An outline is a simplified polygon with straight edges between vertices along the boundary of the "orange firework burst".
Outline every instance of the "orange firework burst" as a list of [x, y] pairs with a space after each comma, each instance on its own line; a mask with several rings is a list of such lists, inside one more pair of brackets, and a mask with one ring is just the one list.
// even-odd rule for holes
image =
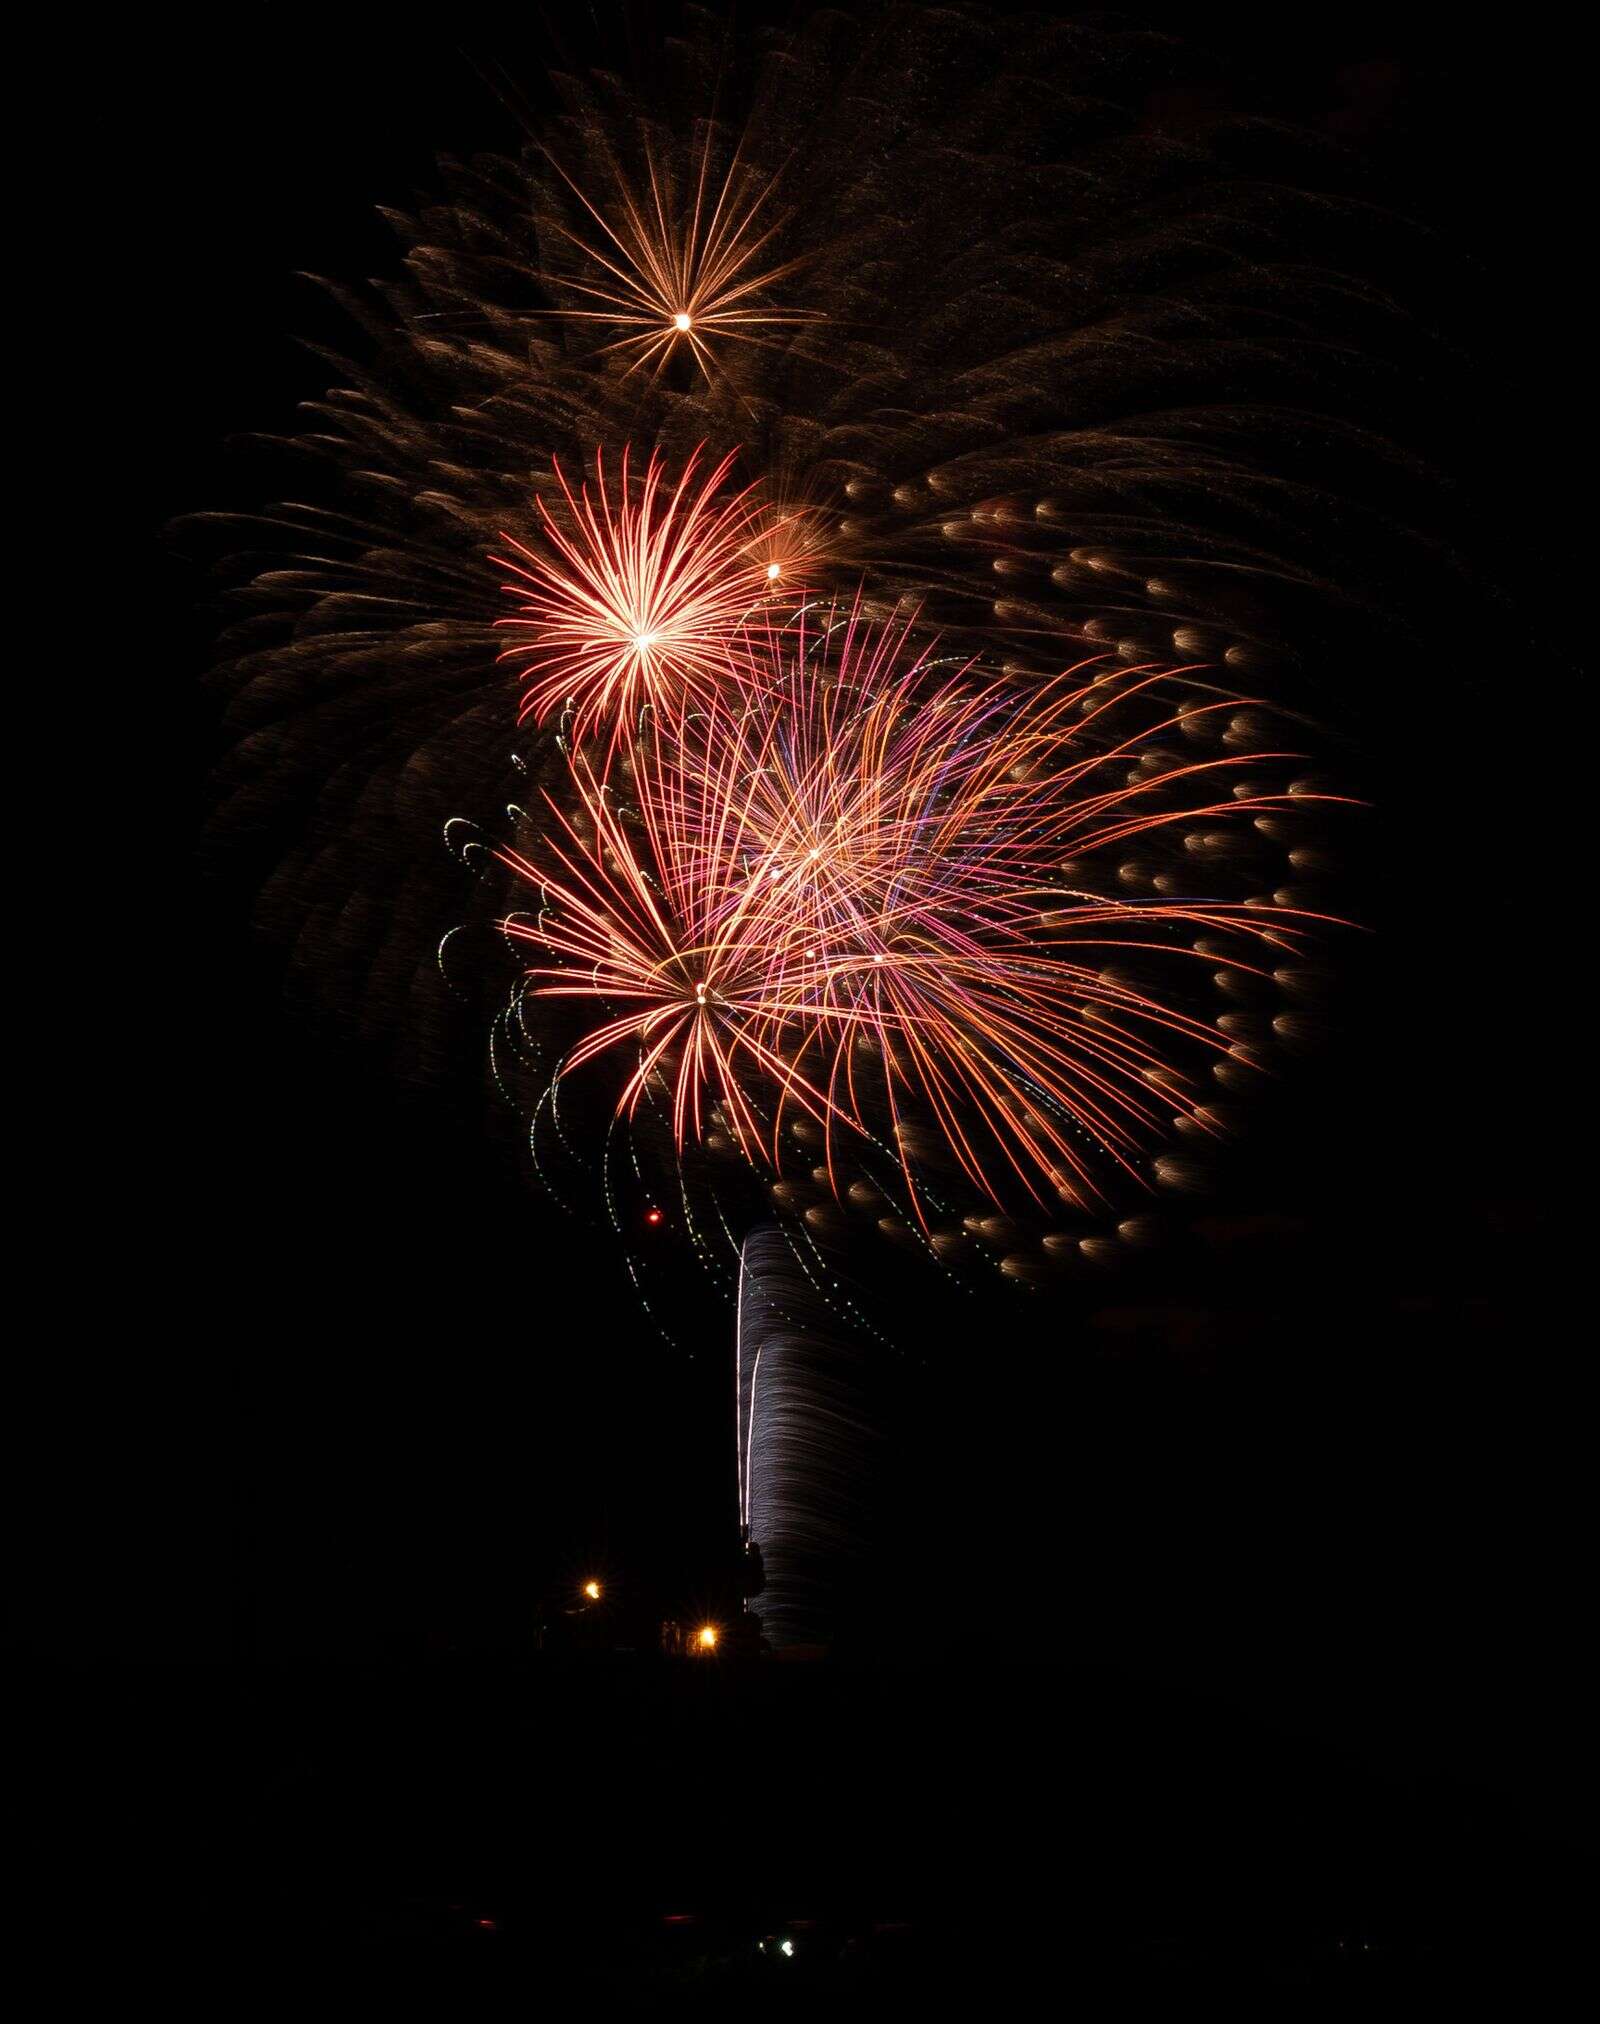
[[752, 193], [737, 151], [719, 187], [712, 186], [712, 129], [707, 127], [687, 202], [677, 196], [645, 139], [647, 194], [638, 195], [614, 161], [615, 209], [609, 216], [552, 157], [554, 166], [598, 230], [599, 244], [558, 225], [561, 235], [585, 258], [590, 279], [553, 275], [558, 285], [598, 307], [552, 311], [567, 321], [603, 323], [623, 333], [599, 350], [632, 354], [629, 372], [648, 366], [655, 372], [680, 349], [686, 349], [708, 381], [717, 368], [714, 347], [733, 342], [775, 345], [772, 332], [822, 321], [815, 311], [775, 307], [764, 299], [764, 291], [793, 274], [799, 262], [762, 263], [783, 221], [763, 216], [775, 183], [767, 181]]
[[748, 488], [729, 497], [720, 494], [734, 458], [727, 456], [697, 485], [700, 451], [694, 451], [673, 489], [666, 489], [660, 457], [652, 453], [642, 484], [630, 487], [628, 451], [624, 449], [617, 497], [608, 492], [601, 455], [596, 456], [594, 497], [585, 483], [577, 499], [556, 467], [568, 512], [565, 526], [538, 501], [550, 554], [537, 553], [505, 535], [520, 561], [500, 557], [519, 615], [499, 622], [522, 635], [501, 657], [522, 663], [527, 679], [519, 716], [543, 721], [558, 707], [570, 708], [572, 736], [583, 741], [602, 720], [611, 720], [613, 748], [648, 704], [675, 718], [687, 709], [717, 710], [728, 682], [750, 666], [741, 648], [741, 624], [776, 585], [767, 553], [772, 527]]
[[623, 1101], [631, 1111], [654, 1073], [670, 1076], [677, 1141], [700, 1136], [706, 1087], [741, 1145], [776, 1166], [784, 1109], [796, 1103], [823, 1127], [834, 1186], [839, 1133], [893, 1147], [916, 1215], [925, 1221], [912, 1145], [931, 1128], [951, 1161], [988, 1200], [1098, 1197], [1107, 1166], [1142, 1180], [1150, 1147], [1175, 1111], [1202, 1124], [1206, 1087], [1173, 1056], [1216, 1060], [1230, 1044], [1166, 993], [1107, 971], [1112, 956], [1192, 967], [1194, 930], [1226, 930], [1269, 948], [1293, 947], [1310, 917], [1205, 896], [1143, 900], [1118, 894], [1115, 851], [1162, 830], [1250, 818], [1280, 797], [1223, 791], [1240, 757], [1192, 760], [1150, 774], [1135, 763], [1179, 718], [1237, 707], [1234, 698], [1196, 704], [1179, 671], [1073, 669], [1026, 692], [914, 651], [908, 622], [873, 631], [853, 613], [822, 627], [757, 628], [749, 650], [768, 664], [759, 704], [686, 724], [675, 748], [660, 747], [634, 782], [636, 820], [624, 820], [585, 768], [574, 769], [584, 815], [545, 869], [509, 855], [506, 862], [545, 889], [541, 915], [509, 929], [557, 960], [530, 973], [533, 991], [631, 1007], [591, 1029], [568, 1056], [563, 1073], [614, 1047], [638, 1049]]

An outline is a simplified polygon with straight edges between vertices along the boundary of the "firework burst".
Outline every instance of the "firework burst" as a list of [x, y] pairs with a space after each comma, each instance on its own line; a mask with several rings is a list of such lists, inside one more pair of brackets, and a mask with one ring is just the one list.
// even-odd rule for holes
[[674, 487], [668, 487], [660, 457], [652, 454], [641, 482], [632, 485], [626, 448], [615, 495], [606, 482], [603, 453], [596, 453], [594, 493], [585, 482], [576, 499], [558, 465], [557, 476], [567, 511], [564, 524], [539, 501], [546, 553], [503, 536], [518, 559], [501, 558], [508, 593], [519, 601], [517, 615], [499, 622], [518, 636], [500, 657], [520, 666], [526, 680], [519, 717], [542, 722], [559, 708], [571, 713], [566, 727], [578, 742], [609, 721], [613, 745], [630, 730], [646, 705], [674, 717], [692, 709], [718, 711], [730, 679], [751, 667], [740, 647], [742, 624], [784, 575], [770, 553], [779, 533], [748, 487], [729, 496], [722, 491], [734, 460], [730, 452], [696, 483], [702, 452], [692, 453]]
[[[712, 1104], [749, 1157], [758, 1158], [768, 1135], [755, 1092], [768, 1083], [820, 1120], [828, 1103], [762, 1035], [783, 1025], [787, 1006], [776, 992], [765, 940], [705, 882], [709, 871], [740, 856], [738, 813], [730, 796], [722, 801], [720, 826], [694, 837], [682, 822], [670, 819], [643, 848], [636, 827], [621, 820], [610, 788], [579, 755], [572, 766], [579, 809], [571, 817], [547, 795], [549, 818], [537, 862], [509, 849], [499, 853], [503, 862], [540, 892], [539, 912], [531, 919], [513, 915], [502, 924], [513, 941], [532, 944], [554, 961], [531, 969], [528, 980], [537, 996], [580, 998], [591, 1007], [628, 1008], [589, 1027], [561, 1064], [564, 1075], [615, 1049], [633, 1050], [636, 1060], [618, 1097], [618, 1114], [631, 1117], [653, 1079], [670, 1085], [674, 1139], [679, 1146], [702, 1136]], [[671, 798], [672, 788], [658, 779], [651, 787], [659, 806]]]
[[766, 293], [802, 265], [797, 259], [772, 263], [771, 249], [784, 221], [769, 214], [769, 201], [777, 181], [747, 176], [737, 150], [719, 182], [712, 168], [714, 129], [706, 125], [687, 193], [679, 194], [645, 135], [643, 188], [636, 188], [613, 156], [610, 165], [613, 188], [609, 202], [600, 203], [554, 158], [552, 164], [593, 228], [589, 237], [558, 224], [554, 229], [581, 260], [581, 272], [550, 277], [586, 307], [561, 307], [552, 313], [569, 322], [600, 324], [620, 334], [598, 348], [601, 355], [621, 354], [629, 359], [628, 374], [647, 367], [656, 375], [673, 356], [686, 352], [707, 382], [722, 375], [717, 355], [734, 343], [783, 347], [778, 334], [823, 321], [818, 311], [775, 305]]
[[1203, 1124], [1209, 1086], [1181, 1062], [1227, 1055], [1230, 1042], [1184, 1006], [1182, 990], [1130, 981], [1114, 967], [1131, 959], [1176, 974], [1195, 963], [1194, 935], [1227, 930], [1264, 949], [1293, 949], [1311, 919], [1289, 907], [1245, 907], [1204, 892], [1133, 899], [1118, 891], [1118, 863], [1135, 842], [1176, 831], [1179, 846], [1280, 805], [1281, 796], [1234, 788], [1242, 756], [1191, 759], [1150, 771], [1140, 764], [1178, 724], [1237, 707], [1234, 698], [1198, 700], [1183, 671], [1078, 666], [1025, 691], [918, 646], [912, 619], [871, 627], [858, 610], [747, 628], [745, 652], [768, 669], [759, 703], [692, 722], [635, 775], [626, 812], [581, 763], [573, 773], [583, 812], [540, 864], [510, 853], [506, 861], [544, 894], [539, 916], [510, 930], [555, 960], [530, 974], [533, 991], [608, 1008], [566, 1056], [564, 1074], [617, 1047], [637, 1057], [619, 1102], [630, 1114], [654, 1074], [670, 1082], [675, 1143], [701, 1136], [712, 1107], [745, 1152], [778, 1169], [784, 1113], [796, 1105], [821, 1128], [829, 1185], [842, 1193], [864, 1142], [891, 1149], [914, 1217], [926, 1227], [925, 1145], [990, 1203], [1102, 1200], [1114, 1174], [1139, 1184], [1174, 1112]]
[[[261, 516], [213, 518], [245, 604], [223, 650], [233, 699], [213, 837], [244, 878], [276, 865], [257, 909], [303, 990], [425, 1079], [451, 1073], [458, 1007], [494, 969], [467, 966], [512, 903], [493, 872], [467, 887], [437, 841], [439, 820], [475, 870], [500, 832], [545, 896], [506, 1094], [537, 1103], [559, 1051], [616, 1019], [664, 1015], [585, 1058], [586, 1077], [667, 1043], [637, 1090], [641, 1154], [663, 1089], [676, 1090], [682, 1144], [732, 1139], [768, 1170], [786, 1159], [784, 1209], [830, 1230], [840, 1191], [863, 1210], [869, 1183], [959, 1227], [974, 1189], [1056, 1236], [1082, 1219], [1061, 1208], [1146, 1172], [1162, 1135], [1208, 1136], [1220, 1106], [1313, 1039], [1321, 1014], [1243, 972], [1339, 900], [1320, 824], [1301, 810], [1250, 816], [1292, 774], [1262, 757], [1272, 718], [1169, 671], [1199, 661], [1295, 713], [1352, 708], [1411, 676], [1416, 625], [1468, 602], [1421, 592], [1444, 558], [1427, 471], [1371, 425], [1449, 381], [1404, 310], [1422, 236], [1383, 231], [1329, 152], [1258, 120], [1244, 174], [1235, 110], [1173, 142], [1150, 125], [1172, 50], [1138, 31], [954, 4], [859, 20], [829, 9], [735, 46], [704, 14], [637, 91], [612, 66], [566, 75], [514, 159], [444, 162], [441, 199], [390, 217], [405, 258], [373, 291], [333, 287], [355, 335], [298, 441], [322, 487]], [[875, 623], [823, 616], [800, 637], [788, 621], [819, 581], [860, 583]], [[950, 654], [915, 629], [889, 654], [879, 621], [914, 605]], [[500, 649], [520, 674], [522, 735], [512, 740]], [[758, 496], [717, 459], [735, 441]], [[531, 510], [528, 473], [563, 470]]]

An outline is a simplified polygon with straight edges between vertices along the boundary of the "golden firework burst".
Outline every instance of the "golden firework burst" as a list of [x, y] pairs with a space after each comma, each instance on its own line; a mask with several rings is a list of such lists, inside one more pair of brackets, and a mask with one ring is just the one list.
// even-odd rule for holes
[[559, 224], [554, 228], [582, 258], [583, 273], [550, 274], [552, 285], [592, 306], [557, 308], [549, 313], [570, 321], [607, 324], [620, 333], [598, 351], [632, 355], [628, 373], [646, 367], [656, 374], [676, 352], [686, 349], [708, 382], [719, 369], [718, 352], [736, 341], [785, 348], [775, 333], [822, 322], [820, 312], [771, 303], [766, 291], [794, 274], [801, 262], [792, 260], [766, 265], [784, 220], [768, 211], [777, 181], [760, 179], [744, 165], [738, 147], [719, 181], [711, 159], [715, 129], [707, 125], [687, 188], [679, 188], [645, 137], [643, 187], [633, 183], [615, 157], [610, 164], [614, 187], [610, 201], [597, 201], [551, 156], [553, 165], [596, 229], [590, 238]]

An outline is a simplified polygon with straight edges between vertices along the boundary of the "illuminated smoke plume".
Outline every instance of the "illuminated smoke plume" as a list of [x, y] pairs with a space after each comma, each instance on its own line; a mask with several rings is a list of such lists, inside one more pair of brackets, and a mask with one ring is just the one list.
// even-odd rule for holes
[[735, 1385], [740, 1522], [761, 1553], [765, 1586], [750, 1606], [772, 1648], [826, 1647], [837, 1634], [841, 1598], [860, 1559], [872, 1517], [866, 1493], [882, 1437], [873, 1412], [861, 1349], [830, 1317], [797, 1259], [790, 1239], [777, 1227], [754, 1229], [743, 1242], [739, 1280]]

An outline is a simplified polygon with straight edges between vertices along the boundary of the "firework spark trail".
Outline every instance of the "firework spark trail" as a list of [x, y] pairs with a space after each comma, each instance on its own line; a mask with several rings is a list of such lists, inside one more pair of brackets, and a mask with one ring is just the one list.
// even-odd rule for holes
[[671, 1078], [674, 1142], [700, 1139], [713, 1104], [744, 1153], [777, 1169], [784, 1113], [796, 1105], [823, 1128], [825, 1165], [836, 1196], [847, 1179], [841, 1141], [887, 1126], [917, 1220], [927, 1227], [910, 1141], [931, 1123], [968, 1181], [997, 1205], [1020, 1190], [1037, 1203], [1098, 1200], [1108, 1165], [1136, 1179], [1172, 1105], [1197, 1118], [1204, 1106], [1172, 1054], [1228, 1051], [1228, 1041], [1169, 997], [1105, 975], [1109, 952], [1193, 963], [1192, 930], [1228, 929], [1269, 949], [1295, 948], [1312, 915], [1197, 896], [1137, 902], [1097, 889], [1107, 854], [1137, 837], [1198, 822], [1233, 822], [1282, 805], [1276, 794], [1221, 792], [1246, 760], [1234, 754], [1128, 775], [1128, 763], [1181, 721], [1236, 706], [1233, 699], [1177, 708], [1169, 697], [1186, 672], [1077, 666], [1026, 690], [964, 665], [943, 672], [908, 618], [873, 628], [857, 606], [814, 623], [749, 625], [740, 656], [765, 668], [756, 700], [693, 719], [635, 770], [628, 820], [580, 755], [571, 774], [582, 812], [576, 824], [551, 803], [555, 825], [540, 863], [502, 852], [513, 871], [543, 886], [546, 909], [507, 932], [556, 959], [529, 972], [530, 989], [611, 1009], [567, 1053], [565, 1074], [618, 1047], [638, 1053], [618, 1103], [630, 1113], [653, 1075]]

